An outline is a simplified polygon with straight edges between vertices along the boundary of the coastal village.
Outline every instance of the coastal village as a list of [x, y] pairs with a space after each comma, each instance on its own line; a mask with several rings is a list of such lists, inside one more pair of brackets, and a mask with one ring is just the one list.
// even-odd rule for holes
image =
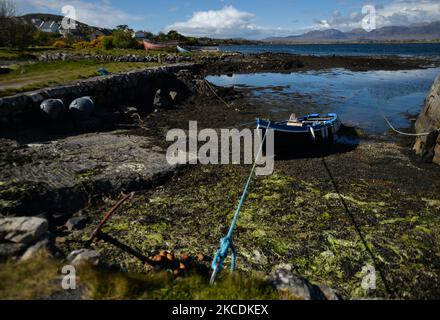
[[[63, 29], [60, 16], [40, 14], [0, 17], [9, 34], [23, 34], [19, 44], [0, 37], [0, 57], [0, 299], [123, 299], [254, 300], [440, 299], [440, 76], [433, 80], [418, 111], [402, 116], [407, 126], [395, 128], [388, 116], [374, 110], [385, 129], [373, 132], [330, 111], [334, 103], [319, 96], [324, 90], [313, 93], [289, 92], [284, 86], [214, 84], [210, 77], [235, 81], [235, 75], [322, 75], [330, 78], [342, 70], [353, 76], [401, 72], [405, 73], [440, 70], [439, 56], [303, 54], [279, 52], [242, 52], [228, 49], [230, 45], [256, 47], [276, 43], [251, 40], [190, 37], [173, 30], [156, 34], [122, 25], [112, 29], [92, 27], [78, 21], [78, 29]], [[197, 121], [198, 130], [261, 129], [306, 133], [306, 146], [296, 147], [288, 139], [289, 154], [275, 153], [273, 174], [254, 177], [252, 164], [168, 163], [167, 151], [172, 143], [166, 134], [173, 129], [188, 133], [190, 121]], [[65, 266], [74, 266], [79, 279], [74, 290], [65, 289], [58, 281]], [[234, 231], [233, 245], [220, 255], [228, 230]], [[225, 260], [222, 271], [213, 267], [219, 255]], [[428, 43], [436, 50], [436, 41], [430, 39]], [[235, 273], [228, 270], [235, 260]]]

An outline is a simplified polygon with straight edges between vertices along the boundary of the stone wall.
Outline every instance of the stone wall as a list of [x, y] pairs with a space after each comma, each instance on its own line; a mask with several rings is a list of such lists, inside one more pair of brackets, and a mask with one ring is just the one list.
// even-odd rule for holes
[[60, 60], [64, 61], [69, 60], [95, 60], [111, 62], [145, 62], [168, 63], [174, 63], [191, 62], [192, 60], [190, 56], [183, 56], [175, 54], [159, 54], [155, 55], [137, 54], [116, 55], [102, 54], [84, 54], [80, 53], [59, 51], [53, 52], [48, 51], [36, 57], [40, 61], [56, 61]]
[[[18, 94], [0, 99], [0, 127], [13, 126], [36, 123], [41, 116], [40, 105], [43, 100], [51, 98], [61, 98], [67, 106], [75, 99], [82, 96], [91, 96], [98, 105], [110, 110], [117, 109], [122, 104], [135, 104], [140, 111], [148, 111], [153, 105], [154, 96], [158, 89], [175, 91], [182, 95], [189, 92], [188, 84], [184, 81], [188, 79], [188, 74], [195, 74], [200, 69], [200, 65], [183, 63], [151, 68], [118, 74], [96, 77], [61, 86], [46, 88], [40, 90]], [[184, 80], [178, 78], [179, 73], [185, 74]]]
[[421, 156], [424, 161], [429, 162], [433, 162], [440, 165], [440, 137], [439, 133], [440, 125], [440, 75], [434, 83], [425, 101], [425, 105], [415, 125], [417, 133], [432, 132], [428, 136], [418, 137], [414, 146], [416, 153]]

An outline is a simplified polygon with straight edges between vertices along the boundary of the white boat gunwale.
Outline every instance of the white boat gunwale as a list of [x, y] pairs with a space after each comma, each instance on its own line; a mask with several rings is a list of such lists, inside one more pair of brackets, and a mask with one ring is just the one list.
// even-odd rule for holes
[[[289, 126], [286, 124], [290, 121], [288, 120], [277, 122], [269, 122], [269, 120], [265, 120], [260, 118], [257, 119], [257, 127], [264, 129], [271, 129], [278, 132], [293, 133], [291, 134], [300, 133], [310, 133], [312, 127], [314, 131], [321, 131], [325, 129], [329, 129], [336, 133], [339, 129], [341, 124], [339, 119], [337, 115], [333, 113], [326, 114], [321, 117], [331, 118], [329, 120], [319, 121], [314, 121], [310, 119], [311, 123], [300, 126]], [[298, 123], [305, 121], [310, 118], [317, 118], [322, 116], [319, 114], [309, 114], [299, 119]]]

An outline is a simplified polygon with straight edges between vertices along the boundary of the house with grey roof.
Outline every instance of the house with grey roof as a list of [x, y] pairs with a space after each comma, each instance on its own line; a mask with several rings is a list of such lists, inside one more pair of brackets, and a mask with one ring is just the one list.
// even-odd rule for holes
[[60, 29], [60, 27], [58, 23], [54, 21], [43, 21], [39, 19], [35, 19], [33, 22], [36, 27], [40, 30], [44, 32], [53, 33], [59, 33]]
[[143, 40], [147, 38], [146, 32], [138, 30], [140, 31], [133, 32], [132, 36], [137, 40]]

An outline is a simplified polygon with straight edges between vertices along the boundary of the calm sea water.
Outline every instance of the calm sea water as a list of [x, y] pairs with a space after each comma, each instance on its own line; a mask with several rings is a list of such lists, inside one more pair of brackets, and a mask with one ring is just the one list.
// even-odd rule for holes
[[221, 51], [227, 51], [247, 53], [258, 53], [267, 52], [286, 53], [304, 55], [340, 55], [338, 56], [385, 55], [412, 56], [440, 57], [440, 43], [411, 43], [407, 44], [306, 44], [284, 45], [254, 45], [232, 46], [222, 46]]
[[[440, 75], [440, 68], [425, 69], [404, 71], [383, 71], [353, 72], [342, 69], [335, 69], [326, 71], [300, 72], [287, 74], [273, 73], [239, 74], [231, 76], [211, 76], [207, 79], [217, 85], [243, 87], [251, 88], [254, 95], [260, 97], [263, 101], [267, 101], [271, 112], [295, 112], [299, 114], [313, 112], [337, 112], [345, 123], [359, 127], [371, 134], [383, 134], [390, 130], [380, 114], [379, 110], [383, 111], [397, 128], [408, 128], [411, 124], [408, 116], [419, 113], [436, 76]], [[275, 107], [273, 101], [280, 102]]]

